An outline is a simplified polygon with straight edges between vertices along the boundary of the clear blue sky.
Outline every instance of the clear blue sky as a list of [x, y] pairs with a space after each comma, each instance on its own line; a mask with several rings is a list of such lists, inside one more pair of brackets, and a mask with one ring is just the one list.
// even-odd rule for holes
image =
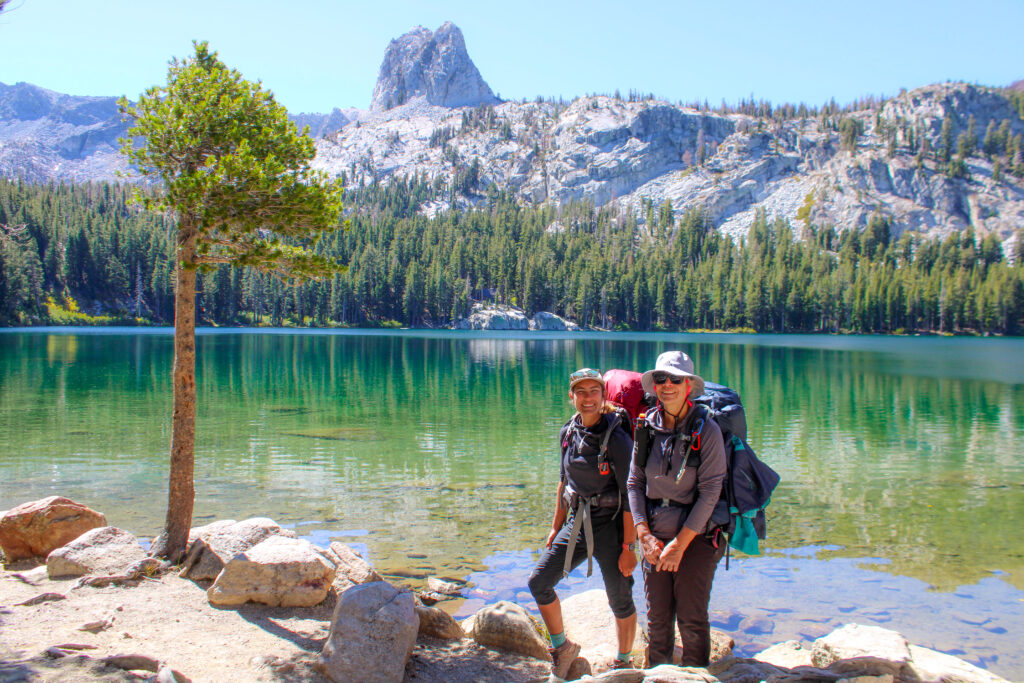
[[885, 94], [949, 79], [1001, 86], [1024, 78], [1024, 3], [1020, 0], [933, 0], [699, 1], [522, 0], [515, 2], [392, 0], [331, 1], [127, 0], [12, 0], [12, 9], [0, 15], [0, 83], [28, 82], [72, 95], [134, 95], [165, 80], [168, 59], [191, 53], [191, 39], [207, 39], [225, 62], [252, 79], [261, 79], [292, 112], [326, 112], [335, 106], [367, 107], [387, 42], [419, 24], [433, 30], [449, 19], [462, 28], [470, 55], [493, 90], [508, 99], [638, 90], [677, 100], [735, 101], [751, 95], [772, 101], [820, 104], [833, 97], [842, 104], [865, 94]]

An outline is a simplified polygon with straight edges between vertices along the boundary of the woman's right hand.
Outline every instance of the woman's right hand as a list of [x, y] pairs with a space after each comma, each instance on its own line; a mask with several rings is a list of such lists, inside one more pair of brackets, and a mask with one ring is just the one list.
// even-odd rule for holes
[[652, 534], [648, 530], [647, 532], [641, 531], [638, 537], [640, 544], [642, 554], [649, 564], [654, 565], [658, 563], [664, 544]]
[[552, 545], [560, 530], [561, 529], [555, 529], [553, 528], [550, 532], [545, 543], [546, 548], [550, 549]]

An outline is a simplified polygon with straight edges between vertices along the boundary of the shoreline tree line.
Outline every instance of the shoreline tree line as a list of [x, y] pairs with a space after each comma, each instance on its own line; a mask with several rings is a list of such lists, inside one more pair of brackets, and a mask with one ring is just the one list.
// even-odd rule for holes
[[[417, 209], [440, 191], [428, 179], [413, 176], [346, 192], [347, 229], [325, 236], [316, 247], [323, 256], [349, 264], [346, 272], [292, 287], [265, 273], [226, 265], [198, 274], [197, 313], [199, 325], [385, 326], [440, 327], [468, 314], [473, 301], [486, 300], [518, 306], [530, 313], [548, 310], [590, 327], [637, 330], [745, 329], [762, 332], [1024, 334], [1024, 268], [1019, 254], [1007, 255], [994, 235], [981, 238], [971, 230], [939, 240], [907, 232], [893, 239], [887, 219], [876, 215], [863, 230], [810, 225], [795, 229], [786, 221], [758, 215], [745, 238], [736, 241], [718, 232], [700, 207], [676, 216], [669, 204], [645, 206], [644, 219], [586, 202], [554, 206], [524, 206], [492, 186], [479, 208], [423, 216]], [[166, 216], [130, 203], [131, 186], [106, 183], [36, 185], [13, 179], [0, 184], [0, 323], [4, 325], [73, 324], [168, 324], [174, 320], [174, 223]]]

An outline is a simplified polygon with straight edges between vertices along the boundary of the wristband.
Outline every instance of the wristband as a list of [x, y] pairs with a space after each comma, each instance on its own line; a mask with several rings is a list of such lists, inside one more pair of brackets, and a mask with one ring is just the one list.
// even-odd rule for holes
[[635, 551], [636, 549], [636, 541], [629, 543], [623, 543], [622, 545], [622, 549], [624, 550]]

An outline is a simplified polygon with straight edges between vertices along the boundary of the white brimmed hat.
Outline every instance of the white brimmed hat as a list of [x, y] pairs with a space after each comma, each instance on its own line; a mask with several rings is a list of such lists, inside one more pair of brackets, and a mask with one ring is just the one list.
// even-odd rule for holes
[[643, 389], [650, 394], [654, 394], [653, 374], [661, 372], [677, 377], [690, 378], [693, 382], [691, 389], [690, 396], [697, 397], [704, 393], [704, 380], [694, 373], [694, 363], [688, 355], [680, 351], [668, 351], [661, 354], [657, 359], [655, 368], [643, 373], [641, 380]]

